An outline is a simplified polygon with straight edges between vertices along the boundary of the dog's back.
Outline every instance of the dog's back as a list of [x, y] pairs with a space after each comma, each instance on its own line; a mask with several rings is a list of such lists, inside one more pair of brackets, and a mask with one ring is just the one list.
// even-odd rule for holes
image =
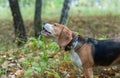
[[92, 47], [93, 53], [93, 58], [96, 65], [98, 65], [107, 66], [112, 64], [116, 61], [118, 63], [120, 63], [120, 42], [112, 39], [108, 40], [98, 40], [90, 38], [88, 38], [88, 43], [92, 43], [93, 49]]

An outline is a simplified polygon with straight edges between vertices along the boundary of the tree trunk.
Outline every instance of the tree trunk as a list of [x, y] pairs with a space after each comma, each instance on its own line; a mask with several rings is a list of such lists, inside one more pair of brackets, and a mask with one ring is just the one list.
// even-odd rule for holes
[[68, 17], [70, 6], [70, 4], [71, 0], [64, 0], [63, 6], [61, 14], [60, 21], [59, 23], [65, 25]]
[[42, 25], [41, 16], [42, 4], [42, 0], [36, 0], [35, 12], [34, 21], [34, 25], [35, 37], [38, 37], [39, 36], [42, 29]]
[[22, 17], [20, 11], [19, 7], [18, 0], [9, 0], [9, 2], [12, 14], [13, 18], [14, 24], [15, 35], [18, 43], [18, 47], [19, 46], [22, 44], [27, 40], [26, 35], [25, 29], [24, 26]]

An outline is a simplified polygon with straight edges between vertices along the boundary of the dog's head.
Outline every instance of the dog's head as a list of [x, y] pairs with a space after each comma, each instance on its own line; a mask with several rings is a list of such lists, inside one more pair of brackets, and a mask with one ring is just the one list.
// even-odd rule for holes
[[72, 34], [73, 32], [65, 26], [61, 24], [56, 23], [52, 24], [46, 23], [43, 25], [43, 30], [41, 31], [42, 35], [46, 36], [47, 37], [53, 37], [57, 39], [58, 39], [58, 43], [61, 48], [64, 48], [72, 39]]

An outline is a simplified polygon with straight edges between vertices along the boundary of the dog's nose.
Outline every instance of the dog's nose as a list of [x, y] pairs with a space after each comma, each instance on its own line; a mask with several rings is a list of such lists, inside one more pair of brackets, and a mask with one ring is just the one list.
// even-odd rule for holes
[[44, 26], [46, 23], [43, 23]]

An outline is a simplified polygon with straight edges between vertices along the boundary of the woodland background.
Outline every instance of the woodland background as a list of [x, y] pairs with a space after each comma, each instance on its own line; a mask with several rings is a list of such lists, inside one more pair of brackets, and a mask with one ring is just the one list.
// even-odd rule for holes
[[[70, 28], [70, 29], [79, 33], [79, 34], [98, 39], [106, 39], [115, 37], [119, 37], [120, 33], [120, 4], [119, 6], [120, 0], [0, 0], [0, 78], [81, 78], [83, 75], [83, 71], [79, 70], [71, 63], [68, 52], [61, 51], [58, 46], [56, 42], [54, 40], [46, 39], [45, 37], [41, 36], [40, 32], [42, 28], [42, 23], [46, 22], [51, 23], [60, 23], [65, 25]], [[118, 66], [111, 67], [103, 68], [105, 67], [99, 67], [94, 70], [94, 77], [97, 78], [111, 78], [120, 77], [120, 70], [119, 66]]]

